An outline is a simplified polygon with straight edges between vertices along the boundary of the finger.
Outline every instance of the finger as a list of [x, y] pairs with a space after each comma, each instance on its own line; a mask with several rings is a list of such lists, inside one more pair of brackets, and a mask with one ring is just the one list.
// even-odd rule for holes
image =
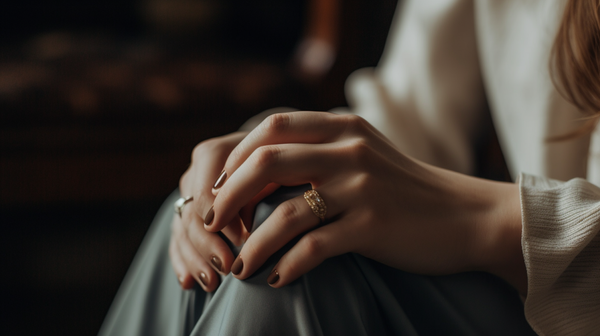
[[210, 263], [211, 268], [223, 274], [228, 274], [234, 258], [230, 248], [227, 244], [218, 234], [205, 231], [202, 223], [194, 220], [188, 228], [188, 242], [191, 249], [198, 254], [203, 261]]
[[[237, 215], [232, 219], [228, 225], [224, 227], [221, 231], [225, 236], [230, 241], [236, 246], [241, 246], [245, 242], [249, 235], [249, 232], [244, 224], [240, 215]], [[186, 211], [186, 207], [184, 207], [182, 213], [182, 222], [187, 224], [183, 224], [185, 230], [188, 230], [190, 223], [195, 222], [204, 222], [202, 218], [199, 218], [196, 213], [191, 210]]]
[[[242, 219], [242, 218], [239, 214], [235, 214], [233, 218], [221, 231], [231, 242], [234, 245], [238, 247], [245, 243], [250, 234], [250, 233]], [[204, 224], [203, 222], [200, 224]]]
[[171, 229], [172, 231], [169, 247], [169, 253], [171, 261], [172, 266], [177, 276], [182, 289], [192, 289], [196, 281], [192, 275], [189, 271], [183, 259], [179, 250], [177, 238], [177, 234], [181, 227], [181, 220], [176, 216], [173, 221]]
[[267, 281], [273, 288], [279, 288], [286, 285], [295, 280], [302, 275], [308, 272], [320, 264], [326, 259], [352, 251], [354, 246], [356, 246], [355, 238], [350, 233], [349, 227], [351, 224], [348, 220], [342, 219], [342, 220], [323, 226], [306, 234], [282, 257], [269, 276]]
[[321, 144], [317, 145], [301, 144], [285, 144], [261, 147], [234, 173], [220, 191], [216, 198], [204, 226], [208, 231], [215, 232], [221, 230], [240, 210], [246, 204], [270, 183], [285, 185], [299, 185], [309, 183], [316, 188], [337, 175], [341, 175], [340, 161], [332, 153], [338, 145], [332, 144]]
[[217, 179], [214, 186], [218, 189], [223, 185], [227, 177], [232, 175], [250, 156], [257, 148], [274, 144], [297, 143], [315, 144], [332, 142], [340, 139], [360, 135], [381, 140], [388, 145], [382, 148], [394, 147], [391, 141], [365, 120], [359, 116], [348, 114], [342, 115], [320, 112], [292, 112], [274, 114], [265, 119], [262, 123], [246, 136], [233, 150], [227, 159], [222, 175]]
[[[263, 265], [268, 258], [297, 236], [314, 228], [320, 223], [320, 218], [315, 215], [305, 199], [303, 195], [281, 203], [265, 221], [250, 237], [240, 252], [239, 256], [235, 260], [231, 269], [232, 273], [239, 279], [243, 279], [253, 274], [259, 267]], [[327, 203], [327, 211], [326, 218], [331, 218], [336, 216], [342, 211], [336, 202]], [[325, 186], [319, 191], [320, 195], [324, 199], [328, 199], [330, 194]]]
[[176, 241], [175, 244], [178, 250], [178, 254], [183, 262], [187, 270], [196, 281], [202, 286], [204, 290], [209, 292], [213, 291], [217, 288], [220, 281], [218, 274], [216, 273], [196, 250], [193, 246], [184, 230], [182, 225], [178, 225], [179, 219], [175, 218], [173, 229], [173, 236]]
[[177, 277], [181, 287], [185, 290], [193, 288], [193, 284], [195, 281], [191, 274], [189, 273], [177, 247], [177, 242], [176, 244], [175, 239], [172, 235], [170, 239], [169, 250], [169, 254], [172, 266]]
[[280, 184], [270, 183], [260, 192], [251, 199], [240, 211], [240, 215], [241, 219], [245, 226], [245, 228], [248, 233], [252, 231], [252, 227], [254, 223], [253, 219], [256, 207], [263, 199], [271, 194], [277, 190], [280, 186]]
[[[181, 194], [185, 196], [193, 195], [194, 199], [190, 207], [196, 215], [200, 221], [204, 222], [204, 216], [213, 204], [214, 196], [211, 191], [214, 182], [217, 178], [222, 170], [227, 158], [232, 150], [247, 133], [238, 132], [222, 137], [216, 138], [203, 142], [194, 148], [192, 155], [192, 164], [181, 179], [180, 184]], [[235, 231], [227, 231], [225, 232], [232, 241], [236, 241]], [[186, 228], [191, 221], [184, 220]]]
[[[318, 112], [296, 112], [292, 113], [284, 113], [274, 114], [265, 119], [262, 123], [251, 132], [235, 147], [227, 159], [224, 170], [230, 177], [240, 165], [247, 160], [250, 156], [257, 148], [273, 144], [296, 143], [324, 143], [331, 142], [342, 134], [347, 128], [348, 122], [348, 118], [330, 113]], [[220, 185], [215, 184], [215, 186], [222, 186], [224, 179], [222, 179]]]

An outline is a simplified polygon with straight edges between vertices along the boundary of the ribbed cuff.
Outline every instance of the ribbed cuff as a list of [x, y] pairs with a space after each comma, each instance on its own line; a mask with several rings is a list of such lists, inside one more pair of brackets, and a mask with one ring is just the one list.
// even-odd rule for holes
[[598, 332], [600, 316], [600, 188], [582, 179], [578, 178], [563, 182], [522, 174], [520, 178], [520, 189], [523, 227], [522, 244], [528, 278], [528, 294], [525, 304], [525, 314], [529, 323], [541, 335], [580, 335]]

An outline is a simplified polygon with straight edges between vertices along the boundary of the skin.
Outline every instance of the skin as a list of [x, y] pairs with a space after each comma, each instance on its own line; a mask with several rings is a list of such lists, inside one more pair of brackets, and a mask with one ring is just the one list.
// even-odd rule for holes
[[[327, 258], [350, 252], [358, 253], [393, 267], [415, 273], [437, 275], [477, 270], [490, 272], [503, 278], [525, 295], [527, 291], [527, 278], [521, 247], [521, 225], [519, 191], [515, 184], [483, 180], [435, 167], [404, 156], [380, 133], [360, 117], [309, 112], [274, 114], [248, 134], [236, 133], [200, 144], [194, 151], [192, 164], [180, 181], [181, 195], [194, 195], [194, 201], [184, 209], [183, 219], [174, 218], [170, 250], [173, 266], [184, 288], [190, 288], [196, 280], [207, 291], [214, 291], [219, 283], [215, 266], [209, 261], [216, 255], [222, 263], [221, 274], [229, 273], [235, 258], [217, 232], [221, 232], [237, 245], [246, 242], [240, 253], [243, 266], [234, 276], [240, 280], [249, 277], [276, 251], [299, 234], [307, 232], [280, 260], [275, 267], [280, 279], [270, 286], [277, 288], [284, 286], [318, 265]], [[283, 202], [253, 234], [249, 235], [240, 215], [279, 185], [298, 185], [310, 183], [320, 194], [327, 204], [327, 218], [333, 221], [323, 227], [302, 196]], [[225, 182], [217, 191], [212, 187], [223, 169], [228, 175]], [[212, 206], [215, 216], [209, 226], [204, 223], [204, 218]]]

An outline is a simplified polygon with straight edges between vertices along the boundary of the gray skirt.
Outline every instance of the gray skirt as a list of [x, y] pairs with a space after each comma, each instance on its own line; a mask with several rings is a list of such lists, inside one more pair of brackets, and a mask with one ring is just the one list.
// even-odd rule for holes
[[[250, 278], [241, 281], [229, 275], [222, 277], [220, 287], [213, 293], [206, 293], [198, 286], [191, 290], [182, 290], [170, 264], [168, 249], [173, 211], [172, 204], [180, 195], [175, 191], [163, 204], [148, 232], [113, 302], [100, 331], [100, 335], [312, 335], [536, 335], [525, 320], [522, 303], [516, 291], [498, 278], [485, 273], [466, 273], [447, 276], [424, 276], [407, 273], [384, 265], [356, 254], [347, 254], [329, 259], [316, 268], [292, 283], [280, 289], [270, 288], [266, 279], [279, 258], [290, 246], [284, 247]], [[257, 205], [254, 229], [282, 202], [303, 193], [308, 188], [302, 187], [282, 188]]]

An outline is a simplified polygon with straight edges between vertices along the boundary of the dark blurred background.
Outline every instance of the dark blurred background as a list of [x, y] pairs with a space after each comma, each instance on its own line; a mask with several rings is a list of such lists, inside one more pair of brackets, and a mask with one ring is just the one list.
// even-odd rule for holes
[[0, 226], [0, 253], [2, 261], [0, 335], [91, 335], [96, 334], [122, 278], [161, 201], [174, 189], [188, 164], [192, 148], [202, 140], [236, 130], [247, 118], [273, 106], [289, 106], [306, 110], [324, 110], [345, 105], [343, 86], [346, 76], [357, 68], [377, 65], [396, 5], [394, 0], [367, 1], [311, 0], [108, 0], [68, 1], [22, 0], [2, 4], [0, 11]]

